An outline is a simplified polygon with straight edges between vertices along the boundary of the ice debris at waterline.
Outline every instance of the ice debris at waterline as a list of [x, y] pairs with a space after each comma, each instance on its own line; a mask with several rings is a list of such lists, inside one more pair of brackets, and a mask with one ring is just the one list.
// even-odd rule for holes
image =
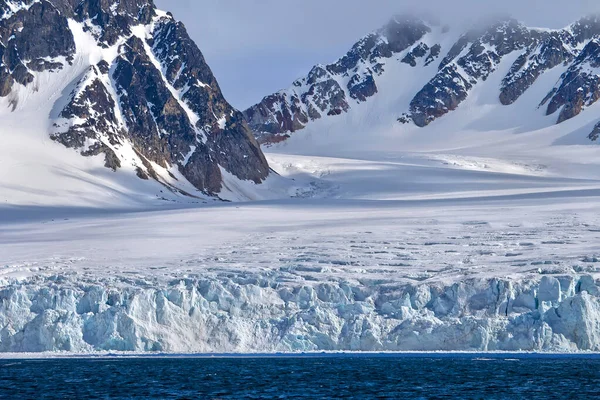
[[5, 352], [31, 352], [54, 351], [81, 352], [107, 351], [214, 352], [281, 352], [329, 350], [367, 351], [495, 351], [567, 351], [600, 350], [600, 307], [598, 283], [590, 276], [544, 276], [516, 281], [495, 279], [474, 279], [452, 284], [432, 283], [360, 286], [341, 281], [316, 284], [312, 286], [289, 286], [267, 278], [250, 278], [239, 275], [222, 278], [176, 280], [161, 288], [145, 282], [120, 279], [110, 282], [82, 281], [75, 276], [56, 276], [9, 283], [0, 290], [0, 351]]

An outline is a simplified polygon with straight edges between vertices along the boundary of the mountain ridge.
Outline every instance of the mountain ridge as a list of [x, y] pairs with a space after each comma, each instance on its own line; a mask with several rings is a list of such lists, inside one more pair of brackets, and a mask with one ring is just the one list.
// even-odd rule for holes
[[[423, 82], [420, 91], [398, 94], [411, 96], [411, 100], [407, 106], [398, 107], [395, 118], [400, 124], [411, 124], [424, 127], [455, 110], [468, 98], [474, 88], [496, 72], [500, 62], [510, 55], [516, 58], [497, 89], [497, 103], [503, 105], [511, 105], [527, 91], [539, 77], [561, 65], [570, 67], [555, 86], [547, 89], [547, 96], [539, 99], [539, 107], [546, 106], [546, 115], [552, 115], [561, 109], [555, 123], [560, 123], [577, 115], [598, 100], [600, 74], [593, 71], [597, 64], [596, 40], [600, 34], [600, 16], [591, 14], [562, 29], [529, 28], [513, 18], [506, 18], [458, 33], [449, 27], [412, 16], [402, 18], [396, 17], [383, 28], [364, 37], [355, 44], [350, 51], [336, 62], [326, 66], [316, 65], [306, 78], [297, 79], [291, 87], [265, 97], [262, 101], [243, 111], [260, 143], [271, 144], [286, 140], [293, 133], [322, 118], [334, 118], [338, 115], [349, 112], [359, 104], [377, 96], [387, 69], [403, 64], [409, 67], [402, 70], [402, 74], [420, 79], [418, 70], [437, 64], [437, 69]], [[380, 53], [375, 45], [359, 55], [357, 63], [344, 64], [344, 60], [351, 58], [364, 43], [387, 42], [386, 31], [395, 29], [399, 32], [418, 26], [415, 35], [404, 34], [402, 44], [389, 53]], [[343, 93], [328, 103], [314, 101], [327, 96], [328, 92], [321, 90], [323, 80], [337, 82]], [[362, 97], [352, 96], [350, 92], [354, 81], [360, 81]], [[320, 70], [321, 83], [314, 80], [315, 70]], [[581, 86], [586, 95], [577, 92]], [[588, 138], [595, 138], [593, 131]], [[346, 68], [335, 68], [346, 64]]]

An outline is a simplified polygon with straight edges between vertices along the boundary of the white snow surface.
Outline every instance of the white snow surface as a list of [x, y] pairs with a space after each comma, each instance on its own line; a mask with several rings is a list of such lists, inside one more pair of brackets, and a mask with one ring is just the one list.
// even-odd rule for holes
[[[515, 58], [508, 56], [485, 82], [478, 84], [460, 108], [423, 129], [395, 123], [398, 112], [407, 107], [412, 95], [429, 80], [432, 70], [417, 74], [405, 64], [391, 62], [378, 82], [381, 93], [343, 115], [314, 122], [282, 144], [264, 150], [275, 172], [264, 186], [240, 181], [225, 173], [223, 197], [232, 203], [195, 204], [175, 196], [158, 198], [134, 173], [116, 175], [102, 166], [102, 160], [85, 158], [50, 141], [36, 114], [47, 113], [45, 97], [19, 91], [19, 110], [1, 113], [0, 206], [0, 352], [54, 352], [156, 351], [177, 353], [309, 351], [497, 351], [600, 351], [600, 149], [586, 140], [600, 110], [597, 104], [560, 126], [536, 106], [563, 71], [561, 66], [543, 75], [513, 106], [501, 106], [498, 100], [499, 83]], [[71, 79], [85, 70], [83, 62], [80, 71], [62, 71]]]

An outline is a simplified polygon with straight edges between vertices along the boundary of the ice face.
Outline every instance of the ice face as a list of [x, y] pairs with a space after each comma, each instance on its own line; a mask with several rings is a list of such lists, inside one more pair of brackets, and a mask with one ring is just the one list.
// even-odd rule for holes
[[287, 286], [268, 279], [252, 280], [233, 276], [223, 279], [177, 280], [164, 287], [154, 287], [146, 282], [114, 281], [82, 282], [66, 275], [40, 279], [36, 278], [4, 287], [0, 293], [0, 352], [68, 351], [73, 352], [113, 351], [194, 353], [199, 352], [260, 352], [341, 350], [354, 351], [424, 351], [447, 350], [486, 351], [500, 350], [553, 351], [600, 350], [600, 307], [598, 284], [589, 276], [544, 276], [540, 279], [516, 281], [493, 279], [467, 280], [449, 285], [438, 284], [359, 286], [340, 281], [307, 286]]

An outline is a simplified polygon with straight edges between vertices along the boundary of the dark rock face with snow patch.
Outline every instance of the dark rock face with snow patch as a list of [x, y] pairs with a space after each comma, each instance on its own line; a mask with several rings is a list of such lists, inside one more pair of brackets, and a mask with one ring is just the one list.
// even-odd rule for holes
[[430, 81], [415, 97], [410, 104], [410, 116], [413, 122], [418, 126], [422, 127], [427, 125], [435, 119], [457, 108], [459, 104], [467, 98], [469, 90], [472, 88], [472, 84], [468, 81], [459, 73], [457, 65], [448, 65], [436, 76], [435, 80]]
[[127, 164], [134, 167], [141, 179], [154, 178], [176, 192], [177, 173], [181, 175], [201, 192], [213, 195], [221, 192], [224, 170], [239, 179], [260, 183], [269, 175], [269, 169], [266, 160], [240, 112], [231, 107], [224, 98], [216, 81], [202, 54], [187, 33], [185, 27], [170, 15], [158, 11], [151, 0], [54, 0], [0, 0], [0, 96], [10, 96], [16, 83], [29, 88], [38, 72], [59, 70], [70, 66], [79, 53], [91, 50], [86, 48], [77, 49], [70, 24], [76, 24], [97, 46], [96, 54], [116, 54], [90, 67], [76, 80], [64, 106], [54, 117], [51, 138], [70, 148], [78, 149], [84, 156], [104, 155], [106, 167], [116, 170]]
[[561, 82], [542, 103], [543, 106], [548, 101], [547, 114], [550, 115], [561, 109], [558, 118], [558, 124], [574, 117], [580, 113], [584, 108], [594, 103], [600, 99], [600, 77], [598, 74], [600, 71], [600, 42], [596, 39], [589, 42], [581, 52], [567, 71], [561, 77]]
[[224, 98], [216, 80], [199, 49], [189, 36], [183, 24], [168, 16], [159, 19], [155, 25], [152, 38], [149, 42], [152, 52], [160, 63], [167, 81], [180, 95], [180, 100], [186, 105], [197, 120], [194, 124], [195, 129], [203, 132], [205, 139], [204, 145], [197, 141], [190, 145], [197, 147], [187, 163], [180, 163], [180, 168], [184, 176], [197, 187], [206, 187], [213, 192], [220, 185], [221, 173], [214, 167], [217, 165], [232, 173], [240, 179], [260, 183], [269, 173], [268, 164], [240, 111], [233, 108]]
[[116, 2], [112, 0], [91, 0], [77, 1], [69, 0], [75, 7], [73, 13], [73, 17], [78, 21], [84, 23], [84, 29], [91, 32], [103, 47], [113, 46], [120, 38], [131, 35], [131, 28], [135, 25], [140, 24], [149, 24], [156, 13], [155, 7], [152, 0], [129, 0]]
[[[0, 97], [6, 97], [11, 91], [14, 84], [29, 85], [33, 80], [33, 71], [57, 70], [63, 67], [66, 62], [70, 62], [71, 58], [75, 51], [75, 45], [73, 37], [69, 29], [67, 19], [48, 1], [33, 1], [9, 2], [2, 0], [0, 4], [0, 49]], [[24, 8], [17, 9], [18, 5]]]
[[554, 32], [545, 36], [534, 46], [530, 46], [528, 50], [517, 59], [511, 68], [510, 73], [503, 79], [500, 97], [501, 104], [509, 105], [515, 102], [536, 80], [541, 74], [561, 64], [569, 62], [573, 57], [572, 51], [564, 45], [565, 41], [571, 39], [558, 33]]
[[455, 109], [466, 99], [470, 90], [481, 80], [485, 81], [496, 68], [504, 56], [516, 50], [522, 49], [530, 45], [532, 40], [527, 29], [516, 21], [510, 20], [492, 26], [481, 33], [477, 31], [472, 31], [462, 36], [450, 50], [448, 54], [441, 63], [438, 74], [415, 96], [410, 105], [410, 111], [412, 119], [417, 126], [426, 126], [434, 120]]
[[[77, 95], [73, 96], [72, 101], [61, 111], [61, 117], [67, 119], [77, 115], [81, 122], [73, 124], [66, 131], [51, 137], [66, 146], [72, 148], [84, 148], [88, 140], [95, 142], [83, 151], [84, 155], [96, 155], [104, 153], [105, 157], [105, 166], [114, 170], [122, 166], [115, 153], [107, 144], [114, 146], [121, 144], [121, 139], [125, 134], [124, 130], [119, 125], [115, 112], [116, 104], [107, 89], [102, 79], [102, 66], [92, 66], [79, 83]], [[109, 144], [97, 140], [98, 132], [102, 132]]]

